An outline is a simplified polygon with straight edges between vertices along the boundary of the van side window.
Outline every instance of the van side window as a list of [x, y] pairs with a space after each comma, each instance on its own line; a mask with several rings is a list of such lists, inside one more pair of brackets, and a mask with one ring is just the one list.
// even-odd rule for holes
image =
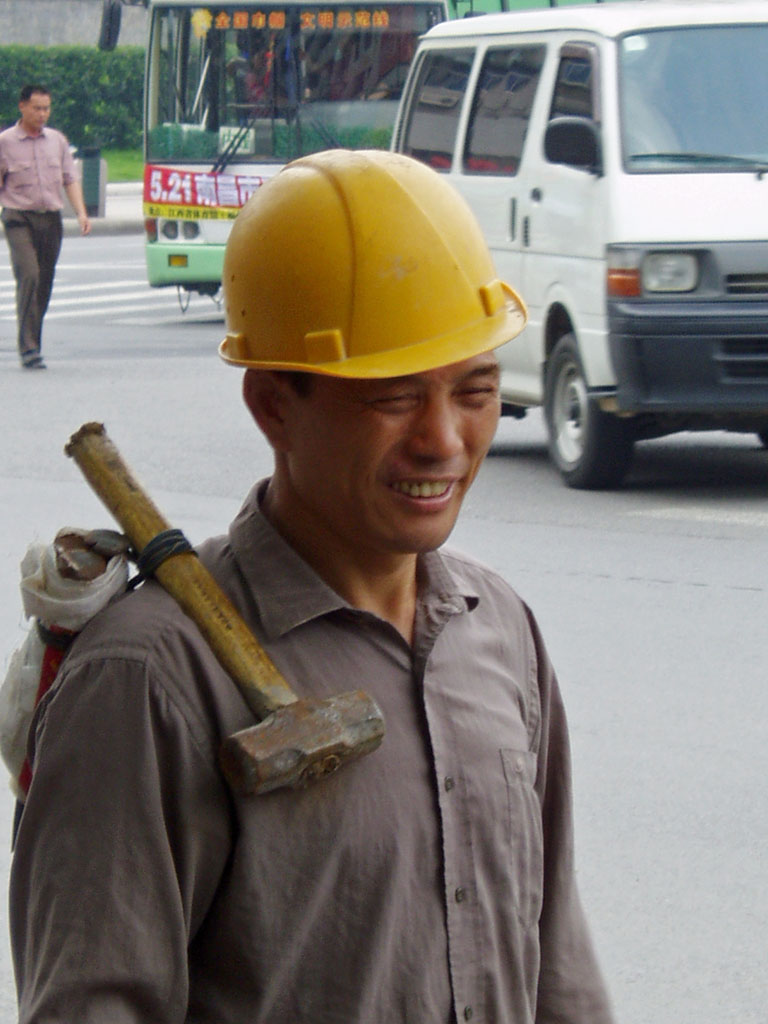
[[561, 116], [577, 116], [598, 120], [595, 108], [593, 60], [588, 47], [575, 44], [563, 48], [557, 76], [550, 115], [550, 119]]
[[427, 50], [418, 70], [402, 152], [424, 162], [438, 170], [447, 170], [451, 167], [458, 123], [467, 82], [474, 58], [474, 49], [441, 52]]
[[463, 159], [463, 168], [466, 174], [516, 175], [519, 167], [533, 103], [545, 54], [543, 45], [488, 50], [483, 61], [473, 105]]

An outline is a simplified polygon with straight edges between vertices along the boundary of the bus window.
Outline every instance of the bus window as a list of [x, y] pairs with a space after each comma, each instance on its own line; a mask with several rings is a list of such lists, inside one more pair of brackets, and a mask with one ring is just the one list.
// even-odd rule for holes
[[144, 211], [147, 227], [146, 258], [149, 283], [215, 295], [220, 285], [224, 250], [232, 220], [249, 197], [287, 161], [306, 154], [338, 146], [352, 149], [389, 147], [399, 101], [419, 36], [448, 15], [444, 0], [386, 0], [380, 3], [298, 3], [294, 0], [196, 5], [187, 0], [147, 0], [150, 14], [145, 87], [145, 146]]
[[389, 145], [394, 117], [418, 36], [445, 16], [442, 3], [391, 3], [345, 7], [243, 4], [236, 7], [195, 8], [167, 3], [154, 6], [147, 79], [147, 153], [149, 161], [218, 159], [279, 162], [332, 146], [385, 148]]

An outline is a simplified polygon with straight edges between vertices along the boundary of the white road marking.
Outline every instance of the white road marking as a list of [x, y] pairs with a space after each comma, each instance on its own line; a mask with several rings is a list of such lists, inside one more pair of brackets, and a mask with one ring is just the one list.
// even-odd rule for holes
[[755, 526], [763, 528], [768, 527], [768, 511], [764, 511], [744, 509], [726, 509], [708, 508], [701, 506], [671, 506], [660, 508], [628, 510], [627, 514], [634, 517], [679, 521], [690, 521], [704, 523], [716, 523], [730, 525]]

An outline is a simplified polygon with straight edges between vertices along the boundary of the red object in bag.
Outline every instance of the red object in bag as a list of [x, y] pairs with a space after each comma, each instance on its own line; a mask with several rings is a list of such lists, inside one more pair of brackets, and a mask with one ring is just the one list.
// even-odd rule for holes
[[[35, 708], [53, 684], [59, 668], [69, 646], [77, 633], [63, 629], [42, 627], [37, 623], [42, 638], [45, 644], [41, 666], [39, 682], [35, 702]], [[19, 799], [23, 801], [27, 795], [32, 778], [32, 771], [29, 759], [25, 759], [18, 778], [18, 783], [20, 791]]]

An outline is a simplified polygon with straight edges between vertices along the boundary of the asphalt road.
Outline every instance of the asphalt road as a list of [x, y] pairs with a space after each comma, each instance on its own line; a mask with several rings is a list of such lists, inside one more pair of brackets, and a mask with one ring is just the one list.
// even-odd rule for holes
[[[522, 422], [503, 421], [489, 458], [471, 494], [453, 542], [500, 568], [534, 609], [560, 676], [571, 725], [576, 793], [577, 859], [582, 892], [621, 1024], [765, 1024], [765, 950], [768, 945], [768, 815], [764, 791], [768, 768], [765, 677], [768, 541], [768, 456], [754, 438], [720, 434], [678, 437], [639, 445], [635, 467], [621, 492], [593, 493], [566, 490], [548, 462], [541, 417], [534, 413]], [[46, 373], [22, 373], [16, 365], [6, 254], [0, 254], [0, 482], [0, 616], [3, 661], [24, 633], [17, 598], [17, 564], [28, 542], [50, 538], [60, 525], [106, 525], [106, 515], [61, 450], [69, 435], [85, 420], [102, 420], [163, 510], [195, 540], [223, 528], [253, 480], [269, 471], [270, 457], [239, 401], [239, 374], [216, 361], [215, 346], [222, 333], [221, 315], [209, 299], [196, 299], [182, 316], [172, 294], [157, 295], [143, 285], [140, 240], [128, 237], [67, 239], [45, 336]], [[0, 945], [0, 1023], [14, 1020], [10, 963], [5, 940]], [[0, 845], [0, 876], [8, 875], [9, 851]], [[5, 798], [0, 814], [9, 820], [11, 799]]]

